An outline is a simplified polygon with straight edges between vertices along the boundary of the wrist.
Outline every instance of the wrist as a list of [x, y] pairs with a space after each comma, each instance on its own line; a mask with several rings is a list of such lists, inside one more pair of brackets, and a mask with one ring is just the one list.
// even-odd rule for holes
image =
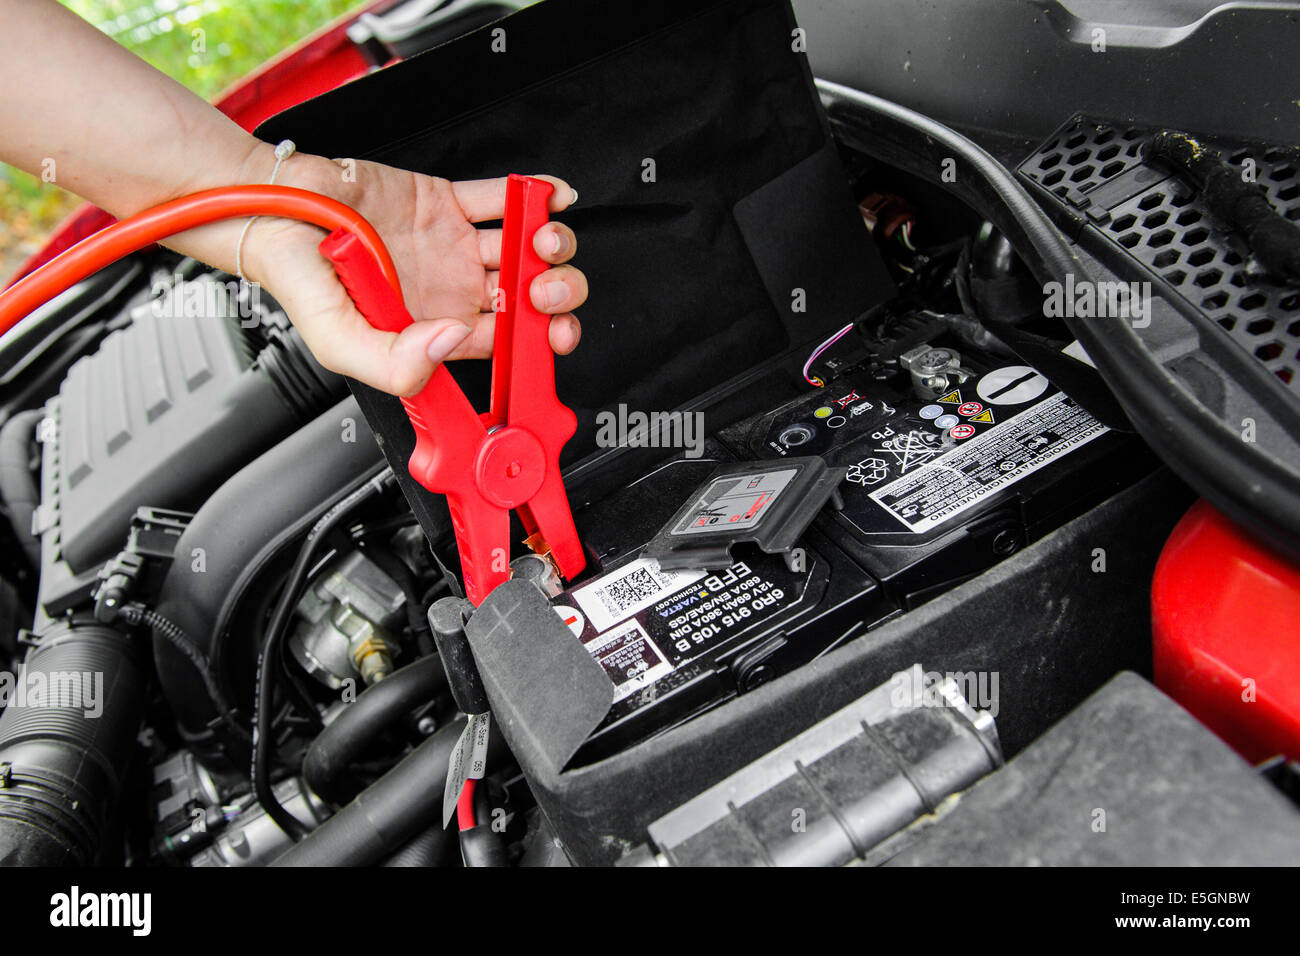
[[268, 182], [275, 165], [274, 145], [251, 137], [252, 144], [242, 159], [235, 167], [232, 185], [247, 185], [264, 184]]
[[[271, 216], [254, 217], [246, 233], [243, 228], [248, 218], [236, 218], [188, 230], [167, 241], [169, 247], [232, 273], [241, 270], [246, 279], [270, 287], [277, 270], [277, 254], [305, 245], [317, 246], [326, 233], [312, 224]], [[270, 184], [277, 162], [274, 145], [248, 136], [238, 152], [240, 156], [206, 169], [201, 177], [196, 176], [177, 186], [174, 195], [160, 197], [159, 201], [220, 187]], [[334, 187], [341, 182], [339, 166], [318, 156], [295, 152], [284, 160], [275, 176], [275, 184], [309, 190], [345, 201]]]
[[[355, 204], [358, 194], [358, 185], [354, 182], [348, 182], [345, 168], [330, 160], [315, 154], [296, 152], [283, 163], [275, 184], [311, 191], [350, 205]], [[270, 170], [260, 182], [269, 182]], [[271, 146], [272, 166], [274, 162], [274, 150]]]
[[[264, 282], [275, 273], [274, 262], [276, 255], [287, 247], [302, 244], [318, 245], [325, 235], [325, 230], [311, 224], [293, 220], [263, 216], [255, 220], [246, 237], [242, 253], [244, 275], [251, 281]], [[275, 184], [305, 190], [333, 199], [359, 211], [362, 198], [361, 187], [354, 175], [349, 175], [350, 167], [314, 154], [295, 152], [282, 163]], [[251, 184], [265, 184], [269, 182], [275, 161], [273, 145], [262, 143], [258, 155], [253, 155], [245, 166], [245, 173], [252, 177]]]
[[[252, 219], [246, 231], [242, 234], [237, 262], [247, 280], [265, 285], [274, 272], [272, 261], [277, 252], [301, 244], [318, 244], [324, 235], [323, 230], [313, 224], [274, 216], [260, 216]], [[328, 184], [327, 175], [321, 164], [327, 162], [316, 156], [294, 152], [280, 159], [277, 155], [278, 147], [259, 141], [241, 166], [236, 181], [236, 185], [263, 185], [274, 184], [328, 195], [322, 187]]]

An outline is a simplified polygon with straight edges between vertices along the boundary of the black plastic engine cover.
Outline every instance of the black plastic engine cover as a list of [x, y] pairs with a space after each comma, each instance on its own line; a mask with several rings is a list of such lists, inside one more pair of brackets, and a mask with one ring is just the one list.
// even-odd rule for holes
[[293, 430], [299, 423], [290, 406], [280, 397], [271, 378], [250, 368], [251, 358], [236, 320], [212, 312], [168, 314], [151, 302], [136, 309], [130, 325], [109, 335], [97, 352], [74, 363], [50, 409], [56, 427], [45, 438], [43, 472], [47, 477], [37, 521], [55, 532], [55, 555], [77, 573], [91, 568], [122, 547], [131, 515], [140, 504], [192, 510], [233, 469]]

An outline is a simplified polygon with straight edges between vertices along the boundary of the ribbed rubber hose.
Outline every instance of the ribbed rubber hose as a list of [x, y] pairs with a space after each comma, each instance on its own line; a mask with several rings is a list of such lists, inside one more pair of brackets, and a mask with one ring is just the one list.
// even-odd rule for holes
[[[131, 760], [145, 704], [145, 675], [137, 642], [106, 626], [59, 624], [42, 635], [28, 655], [16, 682], [29, 696], [10, 701], [0, 719], [0, 866], [87, 866], [115, 863], [108, 837], [113, 830], [115, 806]], [[42, 684], [46, 691], [43, 698], [31, 697]]]

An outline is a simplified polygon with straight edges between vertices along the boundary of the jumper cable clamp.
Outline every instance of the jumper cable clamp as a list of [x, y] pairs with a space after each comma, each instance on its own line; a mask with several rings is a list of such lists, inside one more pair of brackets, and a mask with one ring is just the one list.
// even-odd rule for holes
[[[408, 465], [413, 478], [429, 491], [446, 495], [459, 549], [467, 598], [476, 605], [509, 576], [510, 510], [517, 511], [532, 544], [545, 541], [534, 550], [549, 551], [565, 578], [572, 578], [586, 566], [560, 472], [559, 453], [576, 429], [576, 415], [555, 396], [554, 357], [548, 339], [550, 316], [533, 308], [528, 292], [531, 281], [548, 267], [532, 249], [533, 235], [548, 219], [548, 201], [554, 187], [543, 180], [511, 174], [508, 179], [489, 412], [477, 413], [444, 365], [439, 364], [426, 386], [416, 395], [402, 399], [417, 439]], [[413, 321], [398, 291], [384, 276], [353, 233], [338, 229], [322, 242], [320, 250], [333, 264], [359, 311], [377, 329], [399, 333]]]

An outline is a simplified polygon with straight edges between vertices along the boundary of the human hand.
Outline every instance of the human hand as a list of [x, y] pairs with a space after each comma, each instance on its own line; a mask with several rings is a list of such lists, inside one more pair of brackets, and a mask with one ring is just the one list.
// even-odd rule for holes
[[[391, 252], [401, 280], [406, 306], [416, 321], [399, 335], [374, 329], [357, 310], [331, 266], [316, 249], [326, 233], [321, 228], [290, 220], [259, 216], [247, 233], [242, 256], [245, 277], [261, 284], [280, 302], [318, 360], [328, 368], [400, 397], [420, 391], [439, 361], [491, 355], [502, 240], [501, 228], [476, 229], [475, 223], [501, 219], [505, 205], [506, 179], [454, 182], [359, 160], [347, 167], [316, 156], [297, 154], [284, 163], [277, 184], [313, 190], [351, 206], [374, 226]], [[530, 290], [533, 307], [553, 315], [549, 331], [550, 344], [559, 355], [573, 351], [580, 337], [580, 326], [572, 311], [585, 301], [588, 287], [582, 272], [566, 264], [576, 250], [576, 238], [569, 227], [552, 221], [538, 230], [533, 239], [535, 252], [552, 267], [533, 280]], [[543, 176], [556, 185], [549, 204], [552, 212], [562, 211], [576, 199], [576, 192], [559, 178]]]

